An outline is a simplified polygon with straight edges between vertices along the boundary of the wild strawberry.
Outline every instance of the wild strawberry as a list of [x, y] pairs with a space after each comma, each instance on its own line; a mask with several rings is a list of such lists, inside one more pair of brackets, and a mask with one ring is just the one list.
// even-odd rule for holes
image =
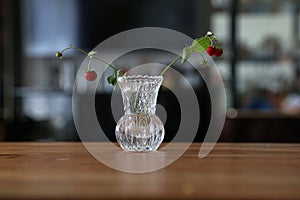
[[62, 57], [62, 53], [60, 52], [56, 52], [56, 56], [57, 58], [61, 58]]
[[223, 53], [223, 52], [222, 48], [219, 48], [215, 49], [214, 55], [217, 57], [220, 57]]
[[85, 79], [89, 81], [94, 81], [97, 77], [97, 73], [94, 71], [87, 71], [85, 74]]
[[209, 56], [213, 56], [215, 53], [215, 48], [213, 46], [209, 45], [206, 50], [206, 51]]
[[121, 74], [125, 75], [129, 70], [128, 68], [123, 68], [120, 70]]

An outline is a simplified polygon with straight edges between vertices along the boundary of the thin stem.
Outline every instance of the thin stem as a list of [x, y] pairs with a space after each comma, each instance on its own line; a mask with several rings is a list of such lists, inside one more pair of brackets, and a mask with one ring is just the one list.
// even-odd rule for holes
[[167, 66], [165, 68], [161, 73], [160, 75], [162, 76], [169, 68], [181, 58], [182, 58], [182, 55], [180, 55], [177, 57]]
[[97, 57], [91, 56], [91, 58], [95, 59], [104, 63], [105, 64], [106, 64], [115, 71], [119, 70], [118, 69], [112, 65], [105, 61]]
[[93, 59], [90, 59], [88, 63], [88, 71], [90, 71], [90, 67], [91, 61]]
[[[94, 59], [100, 61], [105, 64], [107, 65], [115, 71], [119, 70], [114, 66], [107, 62], [106, 61], [94, 56], [90, 56], [91, 59]], [[65, 50], [66, 51], [70, 49], [73, 49], [78, 51], [88, 56], [89, 53], [83, 50], [72, 45], [71, 46], [62, 50], [61, 52], [62, 54]]]
[[203, 63], [206, 63], [206, 61], [203, 55], [202, 54], [198, 54], [202, 57]]
[[74, 49], [72, 47], [68, 47], [64, 49], [60, 52], [63, 53], [65, 51], [69, 50], [70, 49]]

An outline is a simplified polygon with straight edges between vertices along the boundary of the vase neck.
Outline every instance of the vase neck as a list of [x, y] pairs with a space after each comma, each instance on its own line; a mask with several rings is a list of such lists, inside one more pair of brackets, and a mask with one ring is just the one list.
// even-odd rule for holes
[[156, 106], [158, 91], [163, 80], [162, 76], [130, 76], [126, 77], [122, 77], [118, 79], [118, 83], [120, 87], [122, 95], [124, 107], [125, 114], [134, 114], [138, 113], [147, 114], [155, 114]]

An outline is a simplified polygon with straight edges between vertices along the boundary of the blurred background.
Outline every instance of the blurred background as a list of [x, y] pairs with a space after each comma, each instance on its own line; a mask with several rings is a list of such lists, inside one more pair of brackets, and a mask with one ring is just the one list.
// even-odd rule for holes
[[[299, 9], [300, 1], [296, 0], [175, 0], [17, 0], [0, 0], [0, 141], [79, 141], [72, 117], [72, 89], [76, 73], [85, 56], [75, 53], [70, 53], [61, 60], [55, 59], [55, 52], [73, 44], [89, 51], [101, 42], [114, 34], [133, 28], [152, 26], [174, 29], [194, 38], [204, 35], [209, 29], [222, 40], [224, 54], [221, 58], [215, 59], [225, 82], [227, 97], [227, 119], [219, 141], [236, 142], [300, 142], [300, 61], [299, 34], [300, 16]], [[210, 101], [206, 86], [199, 75], [193, 68], [185, 67], [179, 64], [174, 67], [189, 80], [197, 95], [201, 112], [201, 119], [197, 136], [194, 141], [202, 141], [208, 127], [210, 115]], [[103, 81], [96, 93], [96, 110], [102, 113], [98, 116], [99, 122], [108, 137], [113, 141], [115, 124], [109, 107], [110, 103], [112, 88]], [[158, 102], [164, 106], [168, 116], [166, 123], [166, 141], [170, 141], [176, 132], [180, 119], [180, 108], [174, 95], [166, 88], [161, 89]], [[133, 66], [149, 61], [167, 64], [173, 59], [165, 52], [149, 51], [133, 52], [117, 60], [116, 64], [124, 66]]]

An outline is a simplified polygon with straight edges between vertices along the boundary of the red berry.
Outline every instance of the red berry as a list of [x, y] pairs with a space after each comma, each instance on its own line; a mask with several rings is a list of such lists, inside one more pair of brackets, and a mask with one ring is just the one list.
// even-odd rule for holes
[[211, 45], [207, 47], [206, 51], [209, 56], [211, 56], [215, 54], [215, 50], [217, 50], [212, 46]]
[[89, 81], [94, 81], [97, 77], [97, 73], [94, 71], [87, 71], [85, 74], [85, 79]]
[[122, 74], [126, 74], [129, 70], [128, 68], [122, 68], [121, 71]]
[[220, 49], [215, 49], [215, 53], [213, 54], [217, 57], [220, 57], [223, 53], [223, 52], [222, 48], [218, 48]]

